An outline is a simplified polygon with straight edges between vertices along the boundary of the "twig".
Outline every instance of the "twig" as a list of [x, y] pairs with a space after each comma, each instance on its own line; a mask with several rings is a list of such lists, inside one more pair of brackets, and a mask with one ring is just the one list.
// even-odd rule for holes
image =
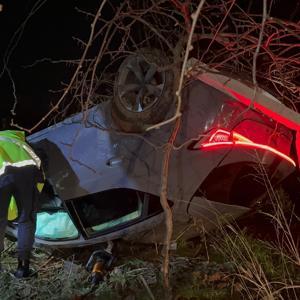
[[[85, 48], [84, 52], [76, 69], [72, 77], [70, 82], [65, 90], [63, 94], [54, 107], [50, 110], [41, 118], [39, 122], [36, 123], [33, 127], [28, 130], [26, 130], [30, 133], [33, 131], [47, 119], [52, 113], [58, 109], [60, 104], [61, 104], [65, 97], [71, 89], [71, 87], [75, 80], [78, 73], [82, 67], [82, 66], [87, 55], [88, 50], [91, 45], [92, 45], [93, 41], [95, 28], [97, 21], [101, 14], [101, 12], [107, 0], [103, 0], [97, 12], [91, 25], [91, 29], [89, 39]], [[15, 125], [12, 121], [12, 125], [21, 129], [23, 130], [26, 128], [20, 128], [16, 123]]]
[[146, 289], [149, 295], [152, 300], [155, 300], [155, 298], [152, 292], [151, 291], [151, 290], [148, 285], [142, 274], [141, 274], [137, 277], [139, 277]]
[[45, 263], [40, 266], [39, 267], [36, 271], [31, 274], [31, 276], [33, 276], [37, 273], [47, 265], [49, 264], [47, 263], [50, 263], [54, 258], [55, 257], [51, 256], [50, 257]]
[[216, 31], [207, 48], [201, 56], [200, 62], [201, 60], [202, 62], [204, 55], [205, 57], [205, 55], [209, 50], [211, 46], [216, 39], [217, 35], [218, 35], [220, 30], [224, 23], [232, 8], [235, 3], [235, 0], [232, 0], [232, 2], [224, 17], [221, 22]]
[[261, 28], [258, 40], [257, 46], [254, 53], [253, 58], [252, 77], [253, 84], [255, 89], [254, 92], [254, 96], [251, 102], [250, 107], [252, 107], [254, 103], [257, 89], [257, 80], [256, 76], [257, 62], [257, 58], [261, 48], [262, 44], [263, 37], [265, 24], [267, 19], [267, 0], [263, 0], [263, 14]]
[[183, 85], [183, 82], [186, 70], [186, 67], [190, 51], [191, 51], [192, 45], [192, 40], [196, 25], [198, 19], [202, 8], [205, 2], [205, 0], [201, 0], [201, 1], [198, 6], [196, 11], [192, 15], [192, 20], [193, 20], [186, 47], [184, 60], [182, 65], [180, 78], [178, 88], [175, 94], [176, 94], [177, 100], [177, 107], [174, 116], [169, 119], [154, 125], [147, 128], [146, 131], [148, 131], [159, 128], [175, 120], [181, 116], [181, 93]]
[[9, 251], [15, 244], [13, 243], [11, 243], [6, 249], [1, 252], [1, 254], [3, 254]]
[[46, 0], [38, 0], [33, 6], [27, 17], [25, 19], [15, 32], [10, 40], [4, 55], [3, 64], [3, 68], [0, 73], [0, 80], [6, 71], [9, 78], [11, 82], [13, 91], [13, 96], [14, 102], [10, 111], [12, 115], [16, 115], [15, 110], [17, 106], [18, 102], [18, 99], [16, 89], [16, 85], [12, 75], [11, 71], [8, 66], [11, 57], [19, 42], [20, 41], [26, 26], [30, 19], [46, 2]]
[[164, 211], [165, 215], [166, 232], [164, 244], [164, 253], [163, 270], [164, 284], [167, 289], [169, 289], [169, 256], [170, 244], [173, 232], [173, 227], [172, 212], [167, 200], [168, 176], [169, 166], [169, 162], [173, 144], [177, 135], [180, 125], [181, 118], [178, 118], [175, 124], [172, 134], [166, 147], [165, 154], [163, 160], [163, 164], [161, 178], [161, 188], [160, 201]]

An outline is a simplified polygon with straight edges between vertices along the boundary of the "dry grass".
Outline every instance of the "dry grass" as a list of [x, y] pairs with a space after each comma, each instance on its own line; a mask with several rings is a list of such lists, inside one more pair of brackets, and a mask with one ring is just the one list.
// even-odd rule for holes
[[299, 248], [297, 241], [297, 236], [291, 229], [292, 220], [298, 222], [299, 220], [295, 214], [293, 209], [287, 212], [285, 208], [287, 199], [283, 198], [283, 194], [277, 191], [272, 188], [269, 192], [271, 205], [273, 209], [268, 212], [262, 212], [263, 215], [267, 217], [272, 224], [275, 238], [271, 241], [266, 241], [252, 238], [242, 230], [235, 224], [225, 226], [221, 225], [218, 234], [218, 238], [214, 240], [214, 244], [217, 251], [221, 252], [225, 259], [231, 261], [235, 264], [236, 272], [235, 276], [241, 285], [241, 292], [245, 299], [298, 299], [300, 295], [300, 281]]

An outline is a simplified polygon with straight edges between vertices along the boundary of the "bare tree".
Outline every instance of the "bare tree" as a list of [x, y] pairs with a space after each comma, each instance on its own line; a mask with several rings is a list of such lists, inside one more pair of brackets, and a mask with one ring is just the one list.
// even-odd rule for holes
[[[108, 0], [102, 0], [96, 13], [77, 10], [87, 18], [91, 24], [88, 41], [77, 40], [83, 50], [82, 55], [78, 60], [49, 61], [53, 63], [66, 63], [74, 67], [73, 76], [60, 92], [60, 96], [53, 107], [31, 128], [25, 128], [11, 120], [14, 126], [33, 132], [45, 121], [62, 119], [73, 111], [84, 111], [102, 101], [111, 100], [114, 96], [114, 86], [117, 69], [126, 56], [147, 49], [158, 49], [169, 59], [160, 66], [161, 70], [170, 70], [173, 74], [173, 101], [175, 105], [174, 114], [169, 119], [149, 127], [148, 131], [163, 126], [167, 123], [174, 122], [174, 128], [165, 147], [165, 155], [161, 176], [161, 201], [166, 217], [166, 233], [163, 271], [165, 286], [169, 287], [168, 271], [170, 242], [172, 238], [172, 213], [167, 201], [168, 197], [168, 162], [173, 150], [177, 132], [180, 126], [180, 117], [182, 113], [181, 93], [187, 81], [187, 62], [190, 57], [196, 58], [198, 62], [192, 67], [196, 73], [199, 65], [203, 68], [203, 64], [210, 68], [248, 82], [251, 86], [264, 88], [292, 109], [297, 110], [300, 94], [299, 82], [300, 70], [300, 23], [274, 18], [269, 13], [273, 2], [263, 1], [260, 13], [253, 13], [246, 7], [242, 7], [237, 0], [200, 1], [188, 0], [183, 1], [177, 0], [149, 0], [141, 1], [127, 0], [116, 6]], [[13, 109], [18, 104], [16, 99]], [[7, 62], [6, 69], [10, 70]], [[9, 59], [9, 52], [5, 58]]]

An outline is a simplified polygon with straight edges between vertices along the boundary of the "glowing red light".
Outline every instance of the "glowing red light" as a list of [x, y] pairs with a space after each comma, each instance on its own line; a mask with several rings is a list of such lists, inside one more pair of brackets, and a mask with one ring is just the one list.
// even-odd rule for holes
[[268, 151], [269, 151], [282, 158], [288, 161], [294, 166], [296, 167], [296, 164], [293, 159], [281, 152], [267, 145], [256, 143], [240, 134], [237, 133], [233, 131], [234, 132], [225, 131], [227, 130], [218, 129], [212, 134], [207, 143], [205, 143], [201, 144], [201, 148], [205, 148], [225, 146], [237, 146], [251, 148], [262, 149]]
[[211, 138], [210, 136], [209, 142], [214, 143], [225, 142], [230, 141], [230, 132], [220, 129], [218, 129], [214, 134], [212, 134]]

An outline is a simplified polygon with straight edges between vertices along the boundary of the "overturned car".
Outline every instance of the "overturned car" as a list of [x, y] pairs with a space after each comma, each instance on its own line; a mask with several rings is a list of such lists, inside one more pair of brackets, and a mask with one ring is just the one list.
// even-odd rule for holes
[[[164, 238], [164, 214], [160, 203], [161, 171], [165, 147], [173, 127], [172, 123], [147, 132], [146, 127], [169, 116], [172, 108], [171, 74], [158, 68], [158, 62], [151, 62], [142, 55], [129, 55], [122, 64], [116, 82], [114, 99], [100, 104], [85, 112], [77, 114], [61, 122], [29, 136], [28, 140], [41, 156], [47, 180], [41, 196], [41, 204], [37, 219], [36, 244], [54, 247], [79, 247], [121, 238], [147, 242], [162, 242]], [[174, 236], [194, 237], [204, 228], [208, 230], [216, 226], [220, 217], [237, 217], [245, 213], [265, 196], [267, 188], [263, 180], [268, 179], [272, 185], [278, 184], [292, 173], [297, 166], [297, 115], [265, 91], [256, 90], [247, 84], [199, 66], [198, 72], [192, 76], [185, 86], [182, 95], [182, 111], [181, 124], [170, 160], [168, 180], [168, 200], [173, 212], [174, 224]], [[7, 231], [8, 235], [16, 236], [17, 223], [10, 223]]]

